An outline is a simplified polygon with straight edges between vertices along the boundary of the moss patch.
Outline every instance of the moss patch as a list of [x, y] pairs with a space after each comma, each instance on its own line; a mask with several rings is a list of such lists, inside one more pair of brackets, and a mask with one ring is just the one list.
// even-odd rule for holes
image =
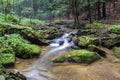
[[94, 45], [89, 45], [88, 48], [90, 51], [97, 52], [100, 56], [105, 57], [107, 53], [99, 47], [98, 47]]
[[3, 66], [4, 65], [14, 64], [15, 60], [15, 55], [13, 54], [0, 54], [0, 60]]
[[110, 48], [114, 47], [115, 46], [120, 46], [120, 35], [118, 35], [118, 36], [108, 40], [103, 43], [103, 46]]
[[90, 63], [98, 59], [100, 59], [100, 56], [95, 52], [93, 52], [85, 50], [74, 50], [65, 55], [59, 57], [54, 60], [56, 62], [65, 62], [65, 61], [79, 63]]
[[[31, 44], [23, 39], [19, 34], [12, 34], [10, 35], [5, 35], [5, 36], [0, 38], [1, 49], [2, 53], [13, 53], [14, 52], [17, 57], [26, 58], [32, 58], [32, 57], [40, 54], [41, 52], [41, 50], [39, 46]], [[9, 51], [12, 50], [14, 51]]]
[[120, 47], [116, 47], [112, 50], [114, 51], [114, 55], [118, 58], [120, 58]]
[[25, 37], [23, 38], [31, 42], [32, 43], [36, 44], [43, 45], [47, 44], [46, 40], [37, 32], [32, 29], [32, 28], [25, 26], [21, 26], [9, 24], [0, 24], [0, 29], [1, 27], [0, 31], [0, 35], [7, 34], [14, 34], [14, 33], [19, 34], [23, 37]]
[[75, 42], [79, 47], [83, 48], [87, 48], [89, 46], [87, 45], [93, 44], [94, 45], [98, 45], [99, 43], [99, 42], [98, 38], [92, 38], [88, 36], [80, 36], [82, 37], [78, 37], [75, 41]]

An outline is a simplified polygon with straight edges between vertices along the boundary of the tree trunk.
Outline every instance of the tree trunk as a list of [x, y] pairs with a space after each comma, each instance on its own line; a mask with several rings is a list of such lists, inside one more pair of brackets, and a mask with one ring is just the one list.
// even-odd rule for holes
[[90, 0], [88, 0], [88, 12], [89, 22], [92, 23], [91, 14], [91, 9]]
[[103, 12], [102, 11], [102, 16], [105, 20], [106, 18], [106, 3], [104, 1], [102, 8]]
[[102, 19], [101, 18], [101, 11], [100, 4], [100, 0], [98, 0], [97, 8], [98, 10], [98, 20]]

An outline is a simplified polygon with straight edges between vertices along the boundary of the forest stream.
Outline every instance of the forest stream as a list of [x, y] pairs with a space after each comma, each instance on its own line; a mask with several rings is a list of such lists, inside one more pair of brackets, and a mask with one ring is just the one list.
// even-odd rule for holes
[[108, 53], [106, 58], [102, 58], [101, 60], [97, 61], [94, 63], [89, 65], [85, 64], [81, 64], [81, 65], [74, 63], [61, 63], [63, 64], [52, 63], [52, 60], [57, 57], [70, 51], [72, 46], [74, 45], [73, 41], [68, 38], [68, 37], [70, 34], [74, 34], [75, 36], [73, 37], [76, 37], [75, 32], [70, 32], [68, 33], [64, 33], [64, 35], [56, 39], [53, 39], [50, 43], [48, 47], [42, 48], [46, 50], [42, 53], [42, 56], [38, 59], [27, 60], [23, 62], [20, 62], [23, 64], [16, 64], [16, 69], [18, 70], [27, 77], [27, 80], [119, 80], [120, 78], [120, 71], [119, 66], [120, 68], [119, 60], [112, 55], [113, 53], [112, 51], [107, 49], [108, 48], [102, 48]]
[[[73, 32], [69, 32], [71, 33], [66, 33], [62, 36], [60, 38], [54, 39], [51, 41], [49, 46], [48, 51], [47, 51], [44, 53], [43, 54], [36, 62], [31, 65], [33, 66], [31, 66], [26, 70], [27, 69], [20, 71], [20, 72], [25, 75], [28, 79], [29, 80], [56, 80], [54, 75], [51, 73], [52, 69], [53, 69], [51, 65], [52, 61], [52, 59], [58, 56], [63, 54], [68, 51], [71, 47], [72, 46], [74, 45], [73, 41], [68, 38], [69, 35], [72, 34], [76, 34]], [[76, 37], [76, 36], [77, 35], [73, 36]]]
[[120, 80], [120, 0], [0, 0], [0, 80]]

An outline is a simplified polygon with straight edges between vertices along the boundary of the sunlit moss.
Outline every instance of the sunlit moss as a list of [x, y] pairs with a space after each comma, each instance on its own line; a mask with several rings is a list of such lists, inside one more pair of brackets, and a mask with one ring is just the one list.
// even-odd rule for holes
[[71, 51], [67, 54], [59, 57], [55, 59], [55, 62], [65, 62], [65, 61], [79, 63], [90, 63], [98, 59], [100, 59], [100, 56], [95, 52], [93, 52], [85, 50], [75, 50]]
[[83, 48], [81, 47], [85, 48], [83, 47], [89, 47], [87, 46], [91, 44], [98, 45], [99, 43], [99, 42], [98, 38], [92, 38], [88, 36], [80, 36], [82, 37], [78, 37], [77, 40], [76, 38], [74, 42], [80, 47]]

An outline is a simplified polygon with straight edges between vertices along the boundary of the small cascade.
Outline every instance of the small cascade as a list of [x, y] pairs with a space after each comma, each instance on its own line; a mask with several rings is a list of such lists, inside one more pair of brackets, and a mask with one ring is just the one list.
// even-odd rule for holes
[[[51, 78], [50, 78], [45, 74], [48, 70], [47, 69], [49, 69], [50, 65], [52, 59], [60, 55], [58, 54], [61, 54], [61, 51], [63, 51], [70, 48], [70, 47], [74, 45], [73, 41], [68, 38], [69, 35], [74, 34], [76, 33], [71, 32], [69, 33], [65, 33], [62, 37], [52, 40], [49, 46], [50, 48], [51, 46], [51, 50], [47, 51], [44, 55], [41, 56], [39, 60], [35, 63], [34, 62], [33, 66], [30, 67], [27, 72], [23, 72], [23, 73], [27, 78], [28, 76], [28, 80], [55, 80]], [[42, 70], [43, 68], [47, 68], [45, 69], [47, 70]], [[76, 36], [75, 34], [74, 39]]]

